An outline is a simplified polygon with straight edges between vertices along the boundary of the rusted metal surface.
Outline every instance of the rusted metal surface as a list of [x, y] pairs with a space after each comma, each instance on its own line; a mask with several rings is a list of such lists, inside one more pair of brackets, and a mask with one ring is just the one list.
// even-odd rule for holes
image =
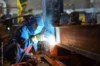
[[[67, 50], [62, 50], [61, 49], [63, 49], [63, 48], [57, 45], [55, 45], [50, 51], [50, 55], [51, 57], [59, 60], [64, 59], [69, 59], [70, 57], [71, 52]], [[60, 49], [60, 50], [59, 52], [59, 47]], [[63, 56], [62, 54], [63, 51]], [[60, 54], [60, 55], [59, 56], [59, 54]]]
[[55, 59], [49, 57], [45, 55], [44, 58], [53, 66], [67, 66], [65, 65], [61, 62]]
[[66, 26], [60, 27], [60, 35], [61, 39], [60, 37], [61, 41], [61, 44], [64, 45], [72, 47], [77, 48], [88, 51], [93, 53], [100, 54], [100, 25], [81, 25], [79, 26]]
[[[37, 57], [43, 56], [42, 57], [41, 62], [37, 62], [38, 60], [38, 59], [34, 59], [34, 56], [33, 57], [34, 60], [26, 59], [28, 60], [24, 62], [20, 62], [16, 64], [12, 64], [12, 66], [66, 66], [64, 64], [57, 60], [50, 57], [46, 55], [41, 55]], [[35, 65], [34, 63], [35, 61]], [[44, 61], [44, 59], [45, 59], [45, 60]], [[30, 62], [31, 61], [33, 62]]]
[[32, 64], [30, 63], [25, 62], [21, 62], [21, 63], [14, 64], [11, 66], [32, 66]]

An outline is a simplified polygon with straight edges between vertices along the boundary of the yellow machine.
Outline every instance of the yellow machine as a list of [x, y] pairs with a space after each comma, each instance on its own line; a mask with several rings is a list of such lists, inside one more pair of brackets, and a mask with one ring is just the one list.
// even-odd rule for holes
[[84, 24], [86, 20], [85, 15], [84, 13], [80, 13], [79, 16], [79, 20], [83, 21], [82, 22], [81, 24]]
[[[23, 12], [25, 9], [28, 3], [27, 1], [23, 1], [23, 3], [21, 0], [17, 0], [18, 13], [18, 16], [23, 16]], [[19, 17], [21, 18], [18, 18], [18, 22], [22, 22], [23, 21], [23, 17]]]

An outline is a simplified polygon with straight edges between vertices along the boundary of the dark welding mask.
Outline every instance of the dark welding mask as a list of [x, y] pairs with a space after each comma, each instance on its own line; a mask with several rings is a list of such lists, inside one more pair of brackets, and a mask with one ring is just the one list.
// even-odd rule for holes
[[39, 16], [35, 16], [31, 17], [31, 18], [28, 24], [29, 26], [28, 25], [30, 32], [34, 35], [35, 35], [41, 32], [44, 26], [44, 23], [41, 17]]

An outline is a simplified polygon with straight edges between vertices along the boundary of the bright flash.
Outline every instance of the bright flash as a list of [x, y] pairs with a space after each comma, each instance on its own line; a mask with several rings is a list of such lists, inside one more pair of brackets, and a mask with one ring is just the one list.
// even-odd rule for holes
[[52, 46], [55, 46], [56, 44], [55, 38], [54, 35], [49, 35], [46, 37], [42, 36], [42, 39], [39, 41], [45, 41], [49, 43], [51, 47]]
[[45, 40], [48, 42], [49, 42], [50, 46], [55, 46], [56, 44], [55, 37], [53, 35], [49, 35], [51, 36], [47, 36], [49, 37]]

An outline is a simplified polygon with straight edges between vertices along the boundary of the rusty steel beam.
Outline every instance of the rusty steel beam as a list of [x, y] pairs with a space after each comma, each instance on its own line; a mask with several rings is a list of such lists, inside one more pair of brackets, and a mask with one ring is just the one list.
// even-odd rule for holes
[[49, 57], [45, 55], [44, 58], [53, 66], [67, 66], [65, 65], [61, 62], [55, 59]]
[[[84, 54], [85, 56], [86, 53], [87, 52], [94, 54], [100, 55], [100, 25], [81, 25], [77, 26], [65, 26], [59, 27], [60, 31], [60, 39], [61, 43], [59, 44], [64, 45], [68, 47], [74, 48], [73, 51], [76, 47], [76, 49], [80, 49], [81, 50], [86, 51]], [[100, 56], [98, 56], [99, 57], [100, 59]]]

